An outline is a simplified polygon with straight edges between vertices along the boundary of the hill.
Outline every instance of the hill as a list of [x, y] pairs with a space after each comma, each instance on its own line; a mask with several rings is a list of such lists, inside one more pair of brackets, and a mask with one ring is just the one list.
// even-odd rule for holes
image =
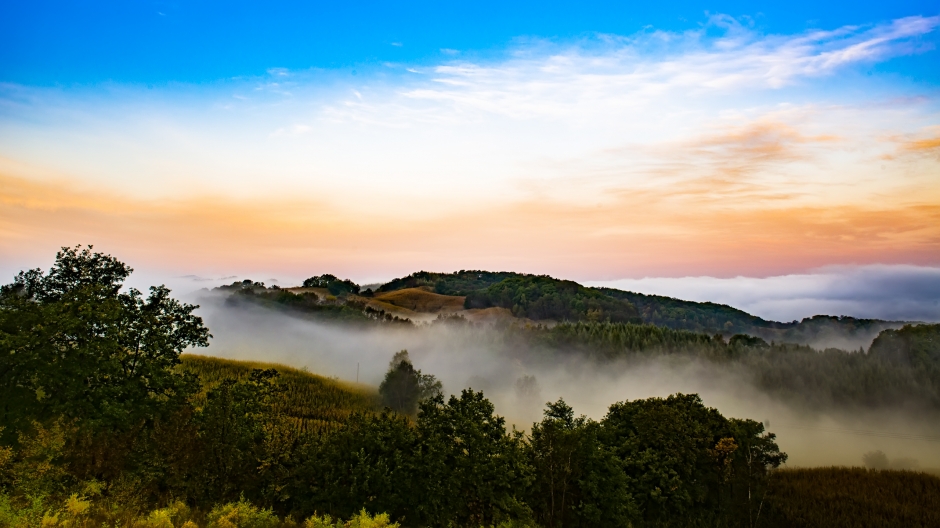
[[243, 381], [248, 379], [254, 369], [276, 369], [279, 375], [278, 383], [283, 390], [279, 395], [275, 410], [283, 413], [299, 432], [318, 432], [333, 429], [344, 423], [353, 412], [375, 412], [380, 406], [378, 395], [373, 387], [342, 382], [283, 365], [270, 363], [239, 361], [184, 353], [181, 357], [182, 363], [177, 369], [199, 376], [202, 387], [201, 393], [196, 398], [197, 404], [205, 399], [205, 394], [223, 380]]
[[785, 322], [770, 321], [726, 305], [709, 302], [696, 302], [655, 295], [649, 295], [610, 288], [592, 288], [608, 296], [628, 301], [636, 307], [644, 323], [668, 327], [673, 329], [725, 335], [744, 334], [760, 337], [768, 341], [786, 342], [800, 344], [810, 344], [818, 348], [833, 348], [854, 349], [867, 346], [883, 330], [900, 328], [906, 322], [821, 315], [805, 318], [801, 321]]
[[[641, 323], [713, 335], [719, 334], [727, 338], [737, 334], [745, 334], [769, 341], [809, 345], [819, 349], [838, 348], [845, 350], [865, 349], [884, 330], [901, 328], [906, 322], [822, 315], [805, 318], [801, 321], [781, 322], [767, 320], [727, 305], [709, 302], [697, 302], [607, 288], [587, 288], [575, 282], [544, 276], [501, 271], [462, 270], [451, 274], [422, 271], [394, 280], [359, 295], [349, 292], [338, 297], [331, 295], [324, 288], [266, 288], [263, 284], [244, 281], [220, 288], [271, 306], [290, 309], [323, 319], [347, 322], [392, 321], [430, 322], [440, 315], [459, 315], [476, 322], [513, 322], [546, 324], [599, 321]], [[347, 280], [352, 289], [359, 287]]]

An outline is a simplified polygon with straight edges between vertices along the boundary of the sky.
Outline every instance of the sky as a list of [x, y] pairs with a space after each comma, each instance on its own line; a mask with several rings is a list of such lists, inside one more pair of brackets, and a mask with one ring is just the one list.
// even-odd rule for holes
[[[542, 273], [597, 284], [618, 284], [679, 297], [708, 296], [786, 320], [823, 310], [940, 320], [937, 301], [940, 255], [940, 9], [935, 2], [828, 2], [512, 3], [152, 2], [5, 2], [0, 5], [0, 273], [7, 277], [21, 268], [48, 267], [58, 247], [90, 243], [154, 277], [270, 277], [288, 281], [327, 272], [369, 283], [421, 270], [491, 269]], [[888, 289], [868, 294], [872, 283]]]

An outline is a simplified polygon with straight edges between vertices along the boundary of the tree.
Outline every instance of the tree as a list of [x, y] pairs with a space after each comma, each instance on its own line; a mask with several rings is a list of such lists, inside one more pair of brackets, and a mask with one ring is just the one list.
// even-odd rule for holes
[[151, 287], [147, 297], [134, 288], [122, 292], [123, 282], [134, 270], [111, 256], [77, 246], [73, 248], [63, 247], [48, 274], [36, 269], [18, 273], [13, 283], [0, 288], [0, 420], [5, 442], [10, 442], [33, 421], [60, 417], [88, 428], [122, 430], [151, 419], [184, 401], [192, 388], [192, 380], [174, 371], [182, 351], [190, 346], [204, 347], [211, 336], [200, 318], [192, 313], [198, 307], [174, 300], [165, 286]]
[[416, 415], [419, 403], [441, 393], [442, 387], [441, 383], [432, 374], [424, 374], [419, 370], [415, 369], [410, 360], [407, 350], [401, 350], [394, 355], [390, 363], [389, 369], [379, 388], [379, 392], [385, 405], [394, 410], [412, 416]]
[[276, 396], [282, 389], [277, 385], [278, 372], [273, 369], [254, 369], [247, 380], [238, 382], [228, 378], [207, 393], [205, 403], [195, 416], [199, 431], [200, 455], [199, 463], [195, 470], [197, 486], [190, 490], [190, 496], [204, 498], [207, 504], [237, 499], [240, 493], [257, 492], [264, 480], [261, 469], [265, 468], [265, 440], [275, 427], [280, 416], [273, 404]]
[[528, 502], [540, 524], [550, 528], [565, 527], [630, 526], [632, 517], [636, 516], [635, 505], [627, 489], [628, 483], [620, 461], [598, 440], [599, 424], [582, 416], [575, 418], [571, 407], [560, 398], [557, 402], [548, 404], [542, 421], [533, 425], [528, 446], [529, 461], [534, 471], [535, 479]]
[[492, 526], [504, 521], [529, 518], [530, 511], [523, 501], [530, 479], [530, 469], [525, 459], [522, 434], [518, 432], [506, 433], [505, 419], [494, 414], [494, 406], [479, 392], [464, 389], [460, 396], [451, 396], [447, 402], [439, 394], [422, 403], [417, 425], [419, 437], [416, 458], [418, 465], [412, 478], [414, 489], [421, 490], [422, 496], [414, 504], [417, 516], [409, 525], [428, 526]]
[[331, 274], [326, 274], [318, 276], [310, 277], [303, 282], [303, 286], [307, 288], [326, 288], [333, 296], [344, 296], [350, 294], [358, 294], [360, 291], [360, 287], [352, 281], [347, 279], [343, 280]]
[[630, 484], [630, 491], [640, 510], [644, 521], [655, 524], [670, 519], [689, 525], [696, 519], [712, 517], [717, 510], [717, 498], [720, 475], [712, 452], [722, 439], [731, 436], [728, 422], [717, 410], [705, 407], [698, 395], [675, 394], [666, 398], [652, 398], [612, 404], [602, 423], [604, 441], [622, 462]]

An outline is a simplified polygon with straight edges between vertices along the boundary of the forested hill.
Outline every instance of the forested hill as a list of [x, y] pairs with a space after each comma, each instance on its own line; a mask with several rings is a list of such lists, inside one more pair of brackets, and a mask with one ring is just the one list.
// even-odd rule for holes
[[792, 322], [770, 321], [726, 305], [709, 302], [696, 302], [607, 288], [587, 288], [577, 283], [546, 276], [508, 272], [493, 272], [478, 270], [463, 270], [453, 273], [418, 272], [389, 282], [377, 289], [376, 294], [412, 288], [421, 288], [441, 295], [464, 296], [466, 309], [493, 307], [508, 308], [515, 316], [538, 320], [574, 321], [601, 320], [641, 322], [674, 329], [729, 336], [736, 334], [746, 334], [760, 337], [769, 341], [780, 341], [828, 347], [852, 348], [865, 347], [883, 330], [900, 328], [905, 322], [819, 315]]
[[536, 277], [534, 275], [511, 272], [493, 272], [478, 270], [462, 270], [454, 273], [443, 273], [420, 271], [402, 278], [395, 279], [383, 285], [376, 290], [377, 293], [394, 291], [409, 288], [427, 287], [439, 294], [447, 295], [464, 296], [472, 292], [480, 291], [507, 279], [517, 278]]
[[787, 323], [766, 320], [730, 306], [709, 302], [693, 302], [662, 296], [638, 293], [609, 288], [592, 288], [608, 296], [628, 301], [636, 307], [644, 323], [678, 329], [712, 334], [719, 333], [724, 335], [743, 334], [758, 336], [770, 340], [805, 344], [812, 343], [845, 348], [850, 342], [871, 341], [883, 330], [901, 328], [906, 322], [871, 319], [862, 319], [845, 316], [818, 315]]

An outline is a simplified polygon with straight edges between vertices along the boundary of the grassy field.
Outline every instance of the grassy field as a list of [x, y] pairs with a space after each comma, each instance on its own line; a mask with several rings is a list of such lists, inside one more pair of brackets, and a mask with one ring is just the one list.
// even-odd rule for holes
[[417, 312], [455, 312], [464, 310], [464, 297], [438, 294], [422, 288], [409, 288], [377, 294], [374, 299]]
[[278, 410], [283, 411], [301, 432], [314, 432], [333, 428], [345, 421], [352, 412], [373, 412], [380, 408], [379, 396], [373, 387], [342, 382], [283, 365], [268, 363], [231, 360], [198, 355], [184, 354], [179, 369], [199, 375], [203, 387], [203, 394], [225, 379], [246, 380], [254, 369], [276, 369], [280, 375], [280, 382], [285, 389]]
[[940, 527], [940, 477], [919, 472], [837, 467], [776, 470], [773, 474], [766, 504], [766, 518], [759, 525], [779, 527]]

